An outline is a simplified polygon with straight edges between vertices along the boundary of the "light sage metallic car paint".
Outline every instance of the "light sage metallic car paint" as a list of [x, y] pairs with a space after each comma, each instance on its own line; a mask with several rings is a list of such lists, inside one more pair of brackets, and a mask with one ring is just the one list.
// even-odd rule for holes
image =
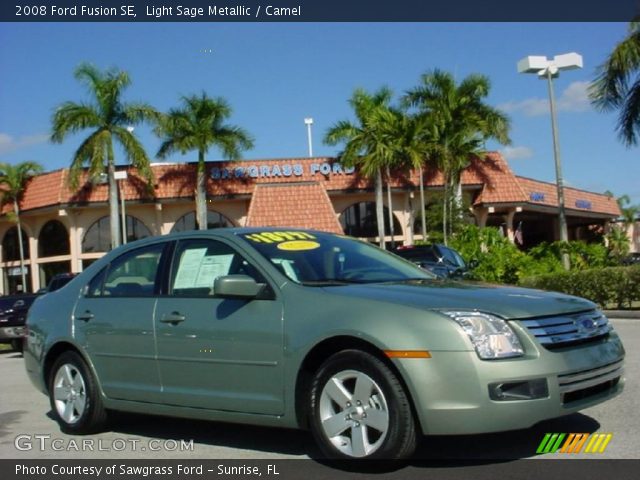
[[[334, 345], [366, 345], [382, 357], [385, 350], [429, 351], [431, 359], [387, 359], [397, 369], [411, 398], [423, 434], [455, 434], [487, 432], [527, 427], [541, 420], [571, 413], [611, 398], [623, 390], [624, 379], [608, 390], [568, 404], [562, 403], [558, 376], [606, 366], [622, 360], [625, 352], [615, 331], [600, 341], [550, 351], [542, 346], [518, 320], [593, 311], [597, 306], [586, 300], [556, 293], [436, 280], [310, 287], [295, 283], [256, 250], [241, 234], [282, 229], [219, 229], [144, 239], [108, 253], [62, 289], [38, 299], [29, 312], [25, 362], [31, 381], [47, 395], [47, 371], [56, 355], [66, 348], [74, 348], [83, 356], [101, 388], [104, 406], [108, 409], [286, 427], [303, 427], [305, 402], [298, 401], [300, 374], [301, 367], [315, 348]], [[83, 288], [105, 265], [126, 252], [152, 244], [191, 239], [212, 239], [232, 246], [258, 269], [269, 284], [273, 298], [249, 300], [161, 297], [142, 298], [87, 298]], [[478, 310], [509, 320], [525, 351], [522, 357], [487, 361], [479, 359], [467, 334], [440, 310]], [[546, 378], [549, 390], [547, 398], [517, 401], [493, 401], [488, 394], [489, 384]], [[176, 312], [186, 317], [182, 322], [161, 321]], [[81, 320], [86, 311], [92, 312], [93, 318]]]

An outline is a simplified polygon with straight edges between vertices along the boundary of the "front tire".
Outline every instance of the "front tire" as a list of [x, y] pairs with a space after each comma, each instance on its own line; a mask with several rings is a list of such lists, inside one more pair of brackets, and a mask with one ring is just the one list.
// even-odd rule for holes
[[73, 351], [68, 351], [59, 356], [51, 370], [49, 381], [49, 395], [52, 410], [63, 431], [72, 434], [84, 434], [95, 433], [103, 428], [107, 419], [107, 413], [104, 408], [97, 384], [86, 363], [79, 354]]
[[327, 458], [340, 459], [402, 459], [412, 454], [416, 446], [416, 430], [410, 402], [399, 379], [384, 362], [369, 353], [355, 350], [346, 350], [333, 355], [320, 368], [313, 379], [310, 398], [311, 412], [311, 430], [322, 452]]
[[12, 349], [17, 352], [22, 353], [23, 351], [23, 340], [24, 339], [21, 338], [17, 339], [13, 339], [11, 342]]

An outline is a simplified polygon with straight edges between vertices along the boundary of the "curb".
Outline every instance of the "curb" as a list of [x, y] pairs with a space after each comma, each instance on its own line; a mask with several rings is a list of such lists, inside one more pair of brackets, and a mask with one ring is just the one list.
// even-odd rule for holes
[[640, 319], [640, 310], [604, 310], [603, 313], [609, 318], [632, 319]]

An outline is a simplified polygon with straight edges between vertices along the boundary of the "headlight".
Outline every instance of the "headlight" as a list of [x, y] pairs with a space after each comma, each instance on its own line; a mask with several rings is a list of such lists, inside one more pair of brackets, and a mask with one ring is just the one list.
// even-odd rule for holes
[[472, 342], [480, 359], [491, 359], [523, 356], [523, 349], [518, 338], [509, 325], [503, 320], [492, 315], [478, 312], [444, 311], [444, 313], [461, 326]]

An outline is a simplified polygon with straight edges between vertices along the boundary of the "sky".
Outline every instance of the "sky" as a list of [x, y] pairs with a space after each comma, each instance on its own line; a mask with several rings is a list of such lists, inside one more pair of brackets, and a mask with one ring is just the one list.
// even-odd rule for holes
[[[552, 56], [575, 51], [584, 57], [584, 69], [563, 72], [555, 82], [561, 157], [566, 185], [596, 192], [612, 191], [616, 196], [629, 195], [635, 205], [640, 203], [640, 147], [626, 149], [615, 133], [616, 114], [596, 112], [588, 101], [585, 90], [609, 52], [626, 35], [626, 23], [553, 23], [188, 23], [75, 23], [0, 23], [0, 162], [38, 161], [49, 171], [69, 166], [74, 152], [89, 132], [70, 136], [61, 144], [52, 144], [49, 140], [52, 113], [63, 101], [89, 101], [87, 91], [73, 76], [74, 69], [84, 61], [101, 68], [116, 67], [129, 73], [132, 83], [123, 96], [124, 101], [145, 101], [163, 112], [179, 105], [181, 96], [202, 93], [226, 98], [234, 111], [228, 122], [243, 127], [254, 137], [255, 147], [242, 155], [246, 159], [305, 157], [308, 153], [305, 117], [312, 117], [313, 156], [334, 156], [341, 148], [323, 145], [322, 137], [336, 121], [353, 119], [348, 100], [357, 86], [372, 91], [386, 85], [394, 91], [395, 99], [419, 83], [420, 75], [435, 68], [451, 72], [458, 81], [475, 72], [488, 76], [492, 86], [487, 102], [510, 116], [512, 145], [487, 144], [491, 150], [501, 150], [516, 174], [554, 183], [555, 173], [546, 81], [517, 73], [516, 62], [528, 55]], [[154, 162], [160, 142], [146, 126], [134, 129]], [[179, 162], [198, 160], [196, 152], [167, 159]], [[222, 160], [220, 151], [211, 150], [207, 160]]]

